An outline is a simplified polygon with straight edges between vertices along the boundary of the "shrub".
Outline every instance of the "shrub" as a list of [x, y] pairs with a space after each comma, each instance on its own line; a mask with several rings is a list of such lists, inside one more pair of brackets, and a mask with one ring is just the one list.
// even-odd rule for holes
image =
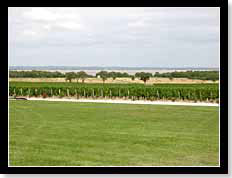
[[176, 98], [172, 97], [171, 100], [173, 102], [177, 101], [176, 100]]
[[44, 92], [42, 95], [42, 98], [47, 98], [48, 97], [47, 93]]

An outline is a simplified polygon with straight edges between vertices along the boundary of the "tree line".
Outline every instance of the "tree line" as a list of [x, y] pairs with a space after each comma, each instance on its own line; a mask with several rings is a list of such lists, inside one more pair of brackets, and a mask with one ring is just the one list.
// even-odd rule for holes
[[180, 72], [174, 71], [176, 72], [172, 72], [162, 73], [156, 72], [154, 75], [154, 77], [160, 77], [173, 79], [174, 78], [184, 78], [193, 79], [206, 80], [210, 80], [214, 81], [219, 80], [219, 71], [190, 71]]
[[57, 72], [41, 71], [31, 70], [33, 71], [10, 71], [9, 74], [10, 78], [65, 78], [66, 81], [71, 82], [75, 80], [76, 80], [76, 82], [82, 81], [83, 84], [86, 78], [100, 77], [103, 81], [103, 84], [107, 78], [113, 78], [114, 81], [117, 78], [131, 78], [132, 81], [133, 79], [134, 81], [135, 77], [139, 78], [144, 81], [144, 84], [151, 76], [152, 78], [152, 73], [139, 72], [134, 75], [129, 75], [128, 73], [124, 72], [113, 72], [101, 71], [97, 73], [96, 74], [95, 76], [87, 74], [85, 71], [75, 72], [69, 72], [63, 73], [56, 71]]
[[145, 83], [152, 77], [155, 77], [168, 78], [171, 80], [174, 78], [182, 78], [195, 79], [206, 80], [210, 80], [214, 81], [219, 80], [219, 71], [194, 71], [176, 72], [178, 71], [173, 72], [161, 73], [157, 72], [153, 75], [152, 73], [146, 72], [138, 72], [134, 74], [136, 75], [131, 75], [125, 72], [117, 72], [111, 71], [113, 72], [102, 71], [98, 72], [95, 76], [87, 74], [85, 71], [73, 72], [69, 72], [63, 73], [56, 71], [55, 72], [43, 71], [31, 70], [33, 71], [10, 71], [9, 74], [10, 78], [65, 78], [67, 82], [68, 81], [71, 82], [76, 79], [76, 82], [82, 81], [83, 84], [86, 78], [100, 77], [102, 79], [103, 83], [108, 79], [106, 78], [113, 78], [114, 81], [117, 78], [131, 78], [131, 80], [135, 80], [135, 78], [139, 78], [141, 80]]
[[9, 71], [9, 77], [14, 78], [60, 78], [65, 77], [65, 74], [62, 73], [57, 71], [53, 72], [45, 71], [31, 70], [33, 71]]

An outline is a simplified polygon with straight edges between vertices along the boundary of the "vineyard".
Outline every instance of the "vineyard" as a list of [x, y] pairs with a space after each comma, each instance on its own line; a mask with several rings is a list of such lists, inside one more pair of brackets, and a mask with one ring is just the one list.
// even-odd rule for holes
[[10, 96], [16, 96], [39, 97], [60, 97], [91, 98], [119, 98], [137, 100], [173, 100], [171, 101], [180, 100], [205, 101], [218, 102], [219, 98], [219, 88], [218, 84], [156, 84], [152, 85], [134, 84], [91, 84], [69, 83], [44, 83], [22, 82], [10, 82], [9, 91]]

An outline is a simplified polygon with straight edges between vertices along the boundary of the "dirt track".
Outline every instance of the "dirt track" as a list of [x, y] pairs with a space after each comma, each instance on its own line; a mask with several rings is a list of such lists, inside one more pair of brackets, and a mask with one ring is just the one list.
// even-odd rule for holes
[[51, 101], [57, 101], [80, 102], [84, 102], [101, 103], [113, 103], [130, 104], [144, 104], [161, 105], [176, 105], [193, 106], [219, 106], [219, 104], [215, 103], [208, 103], [200, 102], [196, 103], [188, 102], [180, 102], [162, 101], [147, 101], [139, 100], [135, 101], [129, 100], [120, 100], [100, 99], [94, 100], [96, 99], [64, 99], [44, 98], [46, 99], [40, 98], [29, 98], [26, 100], [34, 100]]
[[[168, 78], [150, 78], [147, 82], [147, 84], [162, 83], [181, 83], [185, 84], [192, 83], [215, 83], [211, 81], [195, 80], [183, 78], [175, 78], [171, 80]], [[10, 78], [10, 81], [14, 81], [29, 82], [66, 82], [65, 79], [66, 78]], [[143, 83], [143, 81], [142, 81], [137, 78], [134, 81], [129, 78], [116, 78], [114, 81], [112, 78], [108, 78], [105, 82], [106, 83]], [[102, 79], [100, 78], [87, 78], [85, 81], [85, 83], [102, 83]], [[74, 80], [71, 82], [76, 82], [76, 80]], [[80, 80], [79, 82], [81, 82]], [[217, 81], [216, 83], [218, 83]]]

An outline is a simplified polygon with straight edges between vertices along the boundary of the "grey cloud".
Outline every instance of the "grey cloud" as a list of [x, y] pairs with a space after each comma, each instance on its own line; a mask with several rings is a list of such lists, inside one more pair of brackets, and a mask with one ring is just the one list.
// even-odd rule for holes
[[[44, 20], [26, 18], [22, 14], [30, 8], [11, 8], [9, 12], [9, 19], [8, 23], [9, 27], [8, 35], [10, 40], [10, 64], [17, 65], [22, 63], [26, 65], [36, 64], [53, 65], [99, 65], [146, 66], [163, 66], [167, 65], [179, 67], [187, 65], [194, 66], [198, 65], [204, 67], [217, 67], [219, 63], [219, 12], [217, 8], [129, 8], [108, 10], [100, 9], [75, 8], [70, 9], [73, 13], [77, 13], [80, 19], [77, 19], [81, 24], [83, 28], [79, 29], [74, 29], [62, 28], [62, 26], [56, 25], [56, 21], [51, 22]], [[64, 9], [58, 10], [59, 9], [47, 8], [57, 13], [64, 12]], [[76, 22], [72, 18], [69, 22]]]

